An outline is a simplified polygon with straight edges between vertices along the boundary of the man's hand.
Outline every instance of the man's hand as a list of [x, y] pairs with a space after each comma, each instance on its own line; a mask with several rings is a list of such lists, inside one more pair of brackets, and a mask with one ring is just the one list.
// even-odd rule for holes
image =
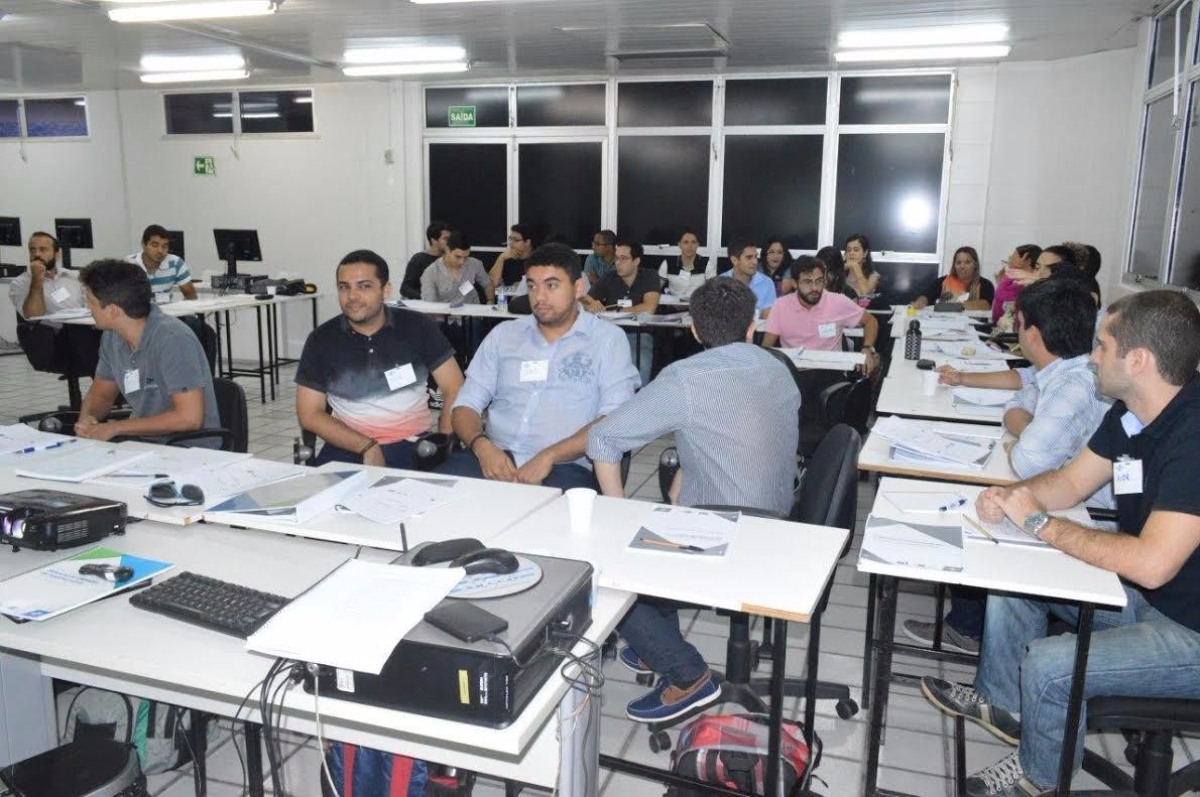
[[112, 423], [101, 423], [97, 422], [93, 419], [87, 419], [87, 423], [82, 417], [75, 425], [75, 436], [100, 441], [107, 441], [116, 435], [118, 431]]
[[517, 470], [516, 478], [520, 483], [535, 485], [541, 485], [549, 475], [554, 464], [553, 460], [542, 451], [529, 460]]
[[1005, 488], [997, 487], [990, 487], [979, 495], [976, 502], [976, 511], [981, 520], [990, 523], [995, 523], [1000, 521], [1006, 516], [1001, 503], [1002, 498], [1009, 492]]
[[939, 383], [944, 385], [955, 386], [960, 386], [964, 384], [964, 374], [948, 365], [944, 365], [937, 368], [936, 370], [939, 375]]
[[29, 273], [32, 281], [37, 282], [43, 279], [47, 270], [46, 264], [41, 261], [36, 259], [32, 259], [29, 264]]
[[510, 457], [502, 450], [489, 440], [483, 438], [475, 447], [475, 452], [485, 478], [496, 481], [515, 482], [518, 478], [518, 471]]
[[1017, 269], [1009, 267], [1006, 271], [1007, 276], [1014, 282], [1023, 286], [1027, 286], [1037, 281], [1037, 276], [1033, 270], [1027, 269]]
[[997, 498], [996, 502], [1006, 516], [1014, 523], [1019, 526], [1023, 526], [1025, 520], [1030, 514], [1046, 511], [1028, 487], [1019, 486], [1010, 490], [1005, 491], [1003, 495]]
[[597, 300], [585, 294], [580, 301], [584, 310], [591, 313], [598, 313], [602, 312], [606, 309], [603, 304]]
[[864, 352], [865, 360], [863, 364], [855, 367], [857, 371], [858, 371], [869, 377], [878, 365], [877, 355], [873, 352]]
[[386, 466], [384, 455], [380, 445], [373, 446], [363, 454], [363, 464], [369, 466], [382, 467]]

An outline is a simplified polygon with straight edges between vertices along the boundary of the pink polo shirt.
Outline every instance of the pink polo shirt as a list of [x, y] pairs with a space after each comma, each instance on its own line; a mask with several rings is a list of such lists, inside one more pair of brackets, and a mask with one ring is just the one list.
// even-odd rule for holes
[[779, 336], [782, 347], [833, 351], [840, 350], [842, 345], [842, 332], [844, 328], [857, 326], [866, 311], [855, 302], [842, 294], [825, 291], [816, 305], [810, 308], [802, 303], [796, 293], [781, 297], [772, 308], [766, 322], [765, 331]]

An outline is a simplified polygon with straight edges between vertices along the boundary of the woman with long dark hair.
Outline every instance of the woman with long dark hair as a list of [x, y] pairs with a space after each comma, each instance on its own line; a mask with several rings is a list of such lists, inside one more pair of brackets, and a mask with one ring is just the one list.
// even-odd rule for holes
[[774, 284], [777, 297], [790, 293], [795, 290], [795, 284], [791, 276], [793, 257], [781, 238], [772, 236], [762, 245], [759, 269], [762, 273], [771, 279]]
[[864, 235], [855, 234], [848, 237], [844, 244], [844, 260], [846, 271], [846, 284], [853, 293], [853, 298], [868, 299], [876, 293], [880, 276], [874, 269], [869, 241]]
[[941, 301], [962, 301], [964, 309], [973, 310], [986, 310], [991, 308], [995, 292], [994, 284], [982, 275], [978, 254], [974, 247], [964, 246], [956, 250], [953, 258], [951, 272], [944, 277], [937, 277], [923, 295], [917, 298], [913, 305], [919, 308]]

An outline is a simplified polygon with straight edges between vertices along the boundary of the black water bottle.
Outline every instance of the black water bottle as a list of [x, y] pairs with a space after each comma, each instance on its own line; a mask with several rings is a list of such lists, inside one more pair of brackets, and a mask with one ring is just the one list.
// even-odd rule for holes
[[918, 320], [914, 319], [910, 321], [905, 335], [904, 356], [906, 360], [916, 360], [920, 359], [921, 353], [921, 337], [920, 324]]

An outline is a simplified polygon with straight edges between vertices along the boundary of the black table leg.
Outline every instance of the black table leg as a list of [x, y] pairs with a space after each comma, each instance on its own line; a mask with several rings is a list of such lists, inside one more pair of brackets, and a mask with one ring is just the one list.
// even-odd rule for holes
[[864, 646], [862, 687], [860, 703], [863, 710], [869, 710], [871, 703], [871, 687], [873, 682], [874, 662], [874, 654], [873, 637], [875, 629], [876, 615], [876, 601], [878, 586], [877, 576], [872, 573], [869, 577], [866, 623], [864, 635]]
[[819, 609], [810, 617], [805, 690], [805, 707], [802, 733], [809, 749], [810, 763], [806, 777], [811, 778], [812, 765], [814, 754], [816, 698], [818, 679], [821, 609]]
[[1094, 615], [1094, 604], [1083, 602], [1080, 606], [1073, 677], [1068, 703], [1066, 723], [1060, 761], [1057, 795], [1069, 795], [1072, 778], [1077, 729], [1081, 718], [1083, 694]]
[[226, 348], [227, 376], [232, 377], [234, 362], [232, 351], [232, 328], [230, 311], [226, 310], [224, 314], [225, 318], [226, 334]]
[[[264, 357], [263, 338], [263, 328], [262, 305], [255, 305], [256, 314], [258, 357], [259, 368], [258, 373], [260, 384], [260, 402], [266, 404], [267, 386], [267, 370]], [[274, 386], [272, 383], [271, 388], [271, 398], [274, 402]]]
[[879, 762], [891, 675], [892, 646], [895, 620], [898, 582], [895, 577], [879, 576], [878, 616], [873, 640], [874, 656], [876, 664], [872, 687], [873, 691], [865, 775], [864, 796], [872, 797], [876, 794]]
[[[245, 722], [243, 726], [244, 730], [246, 764], [249, 792], [250, 797], [265, 797], [264, 776], [262, 763], [261, 726], [250, 722]], [[322, 755], [326, 754], [321, 750]]]
[[768, 752], [764, 784], [765, 792], [768, 797], [784, 797], [779, 786], [780, 774], [780, 752], [782, 737], [787, 627], [787, 622], [778, 618], [773, 624], [773, 654], [770, 680], [768, 746]]
[[207, 737], [207, 715], [203, 712], [192, 710], [189, 733], [193, 758], [193, 772], [194, 786], [196, 797], [205, 797], [207, 792], [206, 771]]
[[269, 354], [272, 378], [275, 385], [280, 382], [280, 353], [281, 347], [279, 335], [279, 306], [271, 302], [268, 307], [269, 331]]

